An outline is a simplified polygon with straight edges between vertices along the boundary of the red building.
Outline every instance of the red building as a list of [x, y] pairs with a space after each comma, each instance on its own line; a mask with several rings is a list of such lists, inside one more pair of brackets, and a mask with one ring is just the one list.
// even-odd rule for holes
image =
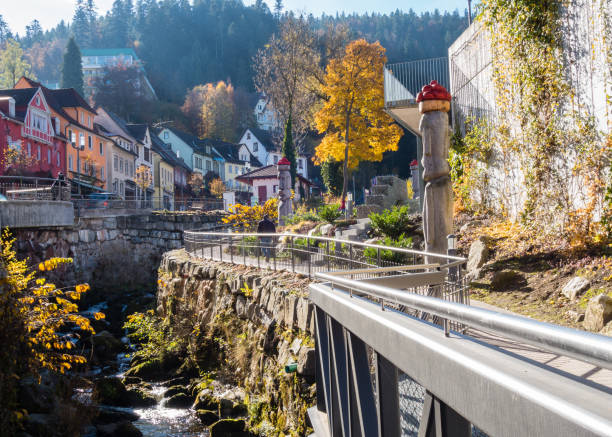
[[[0, 90], [0, 175], [19, 175], [56, 178], [59, 172], [66, 174], [66, 138], [59, 130], [59, 120], [53, 116], [41, 88], [22, 89]], [[7, 153], [10, 149], [18, 153]]]

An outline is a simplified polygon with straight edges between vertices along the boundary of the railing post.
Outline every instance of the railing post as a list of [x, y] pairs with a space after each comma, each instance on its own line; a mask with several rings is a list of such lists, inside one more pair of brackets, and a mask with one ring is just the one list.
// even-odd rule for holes
[[381, 261], [380, 248], [377, 248], [377, 267], [381, 267]]
[[246, 260], [245, 243], [245, 237], [243, 234], [242, 241], [242, 248], [243, 260], [243, 264], [246, 265]]
[[220, 251], [220, 261], [223, 261], [222, 250], [223, 252], [223, 240], [221, 237], [219, 245]]
[[272, 247], [270, 249], [272, 252], [274, 269], [275, 271], [277, 270], [276, 259], [276, 250], [275, 237], [272, 237], [271, 239], [272, 243]]
[[256, 240], [256, 246], [257, 260], [257, 264], [258, 268], [260, 268], [260, 264], [261, 248], [261, 240], [262, 239], [258, 238]]
[[231, 263], [233, 264], [233, 238], [230, 233], [229, 240], [230, 259]]
[[352, 270], [353, 266], [353, 247], [352, 243], [349, 243], [349, 253], [350, 267]]
[[292, 236], [290, 236], [290, 244], [291, 260], [291, 264], [292, 272], [296, 273], [295, 272], [295, 267], [294, 248], [294, 237]]
[[311, 275], [311, 263], [310, 244], [310, 240], [308, 236], [306, 236], [307, 242], [307, 260], [308, 274], [309, 279]]
[[330, 265], [330, 257], [329, 244], [329, 240], [327, 240], [326, 243], [326, 247], [327, 265], [327, 270], [329, 271], [331, 270]]

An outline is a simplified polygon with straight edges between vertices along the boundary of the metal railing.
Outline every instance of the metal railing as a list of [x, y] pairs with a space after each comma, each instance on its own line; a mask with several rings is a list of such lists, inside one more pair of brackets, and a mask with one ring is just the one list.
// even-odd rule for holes
[[0, 193], [10, 200], [70, 200], [70, 191], [71, 187], [69, 182], [62, 179], [44, 178], [20, 176], [0, 176]]
[[80, 197], [73, 196], [71, 200], [77, 210], [97, 210], [104, 209], [113, 210], [122, 209], [133, 210], [146, 209], [157, 210], [180, 211], [202, 211], [223, 210], [223, 201], [218, 199], [189, 199], [175, 200], [167, 196], [156, 196], [144, 198], [135, 196], [122, 198], [111, 196], [107, 198], [104, 196], [84, 196]]
[[384, 84], [385, 106], [390, 107], [400, 104], [410, 104], [414, 103], [417, 95], [423, 86], [435, 80], [448, 89], [450, 89], [449, 66], [448, 57], [442, 57], [390, 64], [386, 64], [384, 68]]
[[400, 305], [431, 314], [452, 322], [488, 331], [558, 354], [575, 358], [603, 368], [612, 369], [612, 338], [539, 322], [523, 317], [503, 314], [361, 281], [320, 273], [315, 276], [323, 282], [310, 284], [310, 298], [313, 304], [316, 327], [316, 372], [317, 406], [310, 409], [309, 414], [316, 436], [462, 436], [612, 436], [611, 390], [589, 383], [457, 332], [446, 332], [438, 326], [393, 310], [393, 306]]

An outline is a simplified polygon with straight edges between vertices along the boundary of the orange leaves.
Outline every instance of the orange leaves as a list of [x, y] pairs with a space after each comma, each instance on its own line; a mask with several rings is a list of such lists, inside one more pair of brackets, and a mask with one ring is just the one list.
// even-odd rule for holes
[[325, 137], [316, 150], [315, 163], [320, 164], [330, 158], [343, 163], [347, 154], [349, 168], [356, 168], [360, 161], [380, 161], [385, 151], [396, 150], [402, 131], [384, 111], [383, 66], [386, 61], [385, 50], [378, 42], [370, 44], [361, 39], [348, 44], [343, 58], [331, 60], [326, 70], [325, 83], [320, 89], [328, 99], [315, 117], [315, 123], [319, 133], [325, 133]]

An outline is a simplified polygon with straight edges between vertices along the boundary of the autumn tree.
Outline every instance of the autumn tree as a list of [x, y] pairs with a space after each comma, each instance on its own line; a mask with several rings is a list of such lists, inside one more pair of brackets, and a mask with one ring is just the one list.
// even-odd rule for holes
[[315, 152], [315, 162], [319, 165], [329, 159], [343, 162], [343, 180], [342, 199], [343, 205], [346, 196], [350, 171], [356, 168], [360, 161], [380, 161], [385, 151], [396, 150], [402, 131], [384, 111], [383, 66], [386, 61], [385, 50], [378, 42], [371, 44], [361, 38], [349, 44], [342, 58], [331, 60], [327, 68], [324, 85], [321, 90], [328, 97], [323, 106], [315, 116], [316, 126], [320, 134], [325, 132], [325, 136]]
[[295, 181], [297, 173], [296, 162], [295, 150], [292, 137], [292, 121], [291, 116], [287, 121], [285, 127], [285, 131], [281, 151], [282, 155], [289, 160], [290, 164], [290, 168], [291, 182], [293, 188], [295, 185]]
[[12, 39], [8, 39], [3, 50], [0, 53], [0, 88], [5, 89], [12, 89], [21, 76], [27, 76], [31, 78], [34, 78], [31, 72], [31, 66], [24, 58], [22, 49], [19, 43]]
[[83, 96], [83, 84], [84, 86], [83, 77], [81, 52], [73, 36], [71, 37], [68, 42], [64, 55], [62, 68], [61, 83], [62, 88], [73, 88]]
[[202, 174], [198, 172], [193, 172], [190, 176], [188, 180], [188, 184], [191, 190], [195, 197], [199, 197], [203, 191], [204, 187], [204, 183]]
[[142, 192], [143, 193], [145, 202], [146, 202], [146, 192], [152, 183], [152, 173], [150, 167], [143, 164], [138, 166], [135, 172], [135, 182]]
[[103, 106], [125, 119], [129, 119], [140, 112], [142, 105], [145, 100], [140, 91], [140, 81], [141, 77], [138, 65], [128, 65], [122, 62], [104, 67], [103, 74], [90, 82], [93, 89], [93, 99], [96, 105]]
[[202, 104], [200, 129], [198, 133], [200, 137], [216, 139], [227, 141], [234, 141], [235, 132], [233, 122], [235, 114], [235, 107], [233, 99], [234, 89], [231, 84], [227, 84], [223, 81], [220, 81], [215, 84], [210, 83], [205, 85], [202, 95], [203, 100]]
[[223, 182], [220, 178], [214, 178], [210, 183], [209, 190], [212, 196], [216, 197], [217, 198], [222, 197], [223, 193], [227, 190]]

